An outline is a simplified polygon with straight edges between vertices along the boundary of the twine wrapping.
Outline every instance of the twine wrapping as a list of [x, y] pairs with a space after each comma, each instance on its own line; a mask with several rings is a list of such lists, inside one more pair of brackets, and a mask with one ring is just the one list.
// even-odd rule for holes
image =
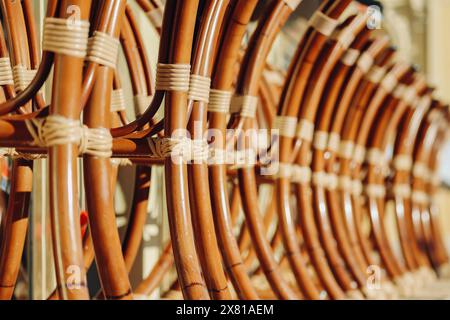
[[116, 89], [118, 90], [113, 90], [111, 94], [111, 109], [110, 107], [111, 112], [117, 112], [124, 111], [126, 110], [125, 99], [123, 89]]
[[188, 64], [158, 64], [157, 68], [156, 77], [156, 90], [161, 91], [169, 91], [188, 92], [190, 84], [190, 72], [191, 66]]
[[190, 76], [190, 83], [188, 97], [189, 100], [206, 102], [207, 104], [209, 101], [210, 94], [211, 78], [202, 76], [194, 74]]
[[9, 57], [3, 57], [1, 58], [0, 59], [0, 86], [7, 85], [14, 85], [13, 74]]
[[92, 62], [115, 69], [117, 64], [117, 60], [118, 56], [120, 43], [118, 39], [117, 39], [112, 36], [102, 32], [95, 31], [92, 37], [88, 40], [88, 44], [87, 55], [86, 60]]
[[85, 57], [87, 53], [89, 28], [90, 25], [88, 21], [72, 19], [65, 19], [61, 18], [47, 17], [44, 21], [43, 50], [65, 55], [81, 58]]
[[25, 67], [22, 65], [15, 65], [12, 70], [13, 74], [14, 86], [16, 92], [20, 92], [25, 90], [27, 88], [34, 78], [36, 74], [37, 70], [30, 70]]
[[248, 95], [245, 95], [241, 96], [236, 96], [232, 98], [231, 104], [231, 108], [230, 112], [234, 114], [238, 113], [243, 117], [251, 118], [255, 118], [258, 104], [258, 97]]
[[211, 88], [210, 93], [208, 108], [208, 111], [211, 112], [228, 114], [230, 111], [230, 107], [233, 94], [232, 92], [222, 90], [212, 89]]

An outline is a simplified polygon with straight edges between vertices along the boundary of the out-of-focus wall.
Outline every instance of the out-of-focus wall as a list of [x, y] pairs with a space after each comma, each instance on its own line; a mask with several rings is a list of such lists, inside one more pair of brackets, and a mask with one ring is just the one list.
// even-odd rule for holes
[[[417, 64], [418, 68], [426, 74], [428, 82], [436, 88], [435, 96], [444, 102], [450, 103], [450, 36], [448, 32], [450, 28], [450, 0], [382, 0], [384, 8], [384, 26], [391, 37], [393, 42], [398, 48], [399, 57]], [[442, 150], [440, 171], [444, 184], [437, 197], [441, 215], [441, 225], [450, 250], [450, 191], [448, 187], [450, 183], [450, 143]]]

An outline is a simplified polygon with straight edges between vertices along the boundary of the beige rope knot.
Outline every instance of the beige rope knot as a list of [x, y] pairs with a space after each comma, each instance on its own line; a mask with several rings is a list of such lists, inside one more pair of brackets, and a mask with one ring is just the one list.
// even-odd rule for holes
[[338, 25], [339, 22], [320, 11], [316, 11], [310, 19], [308, 23], [313, 28], [318, 32], [328, 37], [331, 36], [334, 31]]
[[13, 75], [11, 66], [10, 59], [9, 57], [3, 57], [1, 58], [0, 59], [0, 86], [7, 85], [14, 85]]
[[154, 9], [147, 12], [146, 14], [152, 24], [155, 28], [161, 28], [163, 23], [163, 11], [161, 7]]
[[86, 60], [92, 62], [115, 69], [116, 67], [119, 50], [120, 43], [118, 39], [108, 34], [103, 32], [95, 31], [92, 37], [88, 40], [88, 44], [87, 55]]
[[40, 147], [50, 147], [58, 145], [63, 145], [73, 143], [79, 143], [82, 135], [82, 130], [80, 126], [80, 122], [77, 120], [70, 119], [57, 115], [52, 115], [45, 118], [31, 119], [25, 121], [28, 130], [33, 139], [33, 144]]
[[27, 88], [34, 78], [36, 74], [37, 70], [30, 70], [25, 67], [22, 65], [15, 65], [12, 70], [14, 83], [15, 91], [18, 92], [24, 91]]
[[118, 90], [113, 90], [111, 94], [111, 106], [110, 108], [111, 112], [117, 112], [124, 111], [126, 110], [125, 99], [123, 89], [116, 89]]
[[233, 93], [228, 91], [213, 89], [211, 89], [210, 92], [209, 102], [208, 109], [209, 112], [222, 113], [228, 114], [230, 111], [230, 107], [232, 99]]
[[18, 154], [15, 149], [16, 148], [0, 148], [0, 157], [16, 157]]
[[90, 25], [88, 21], [72, 19], [65, 19], [61, 18], [47, 17], [44, 21], [43, 50], [65, 55], [81, 58], [85, 57], [87, 53], [89, 27]]
[[85, 154], [101, 158], [110, 158], [112, 155], [112, 147], [113, 139], [111, 135], [109, 130], [105, 128], [88, 128], [87, 126], [83, 126], [82, 131], [82, 136], [80, 140], [79, 149], [79, 154]]
[[157, 65], [156, 80], [156, 90], [161, 91], [169, 91], [188, 92], [190, 84], [190, 74], [191, 66], [188, 64], [161, 64], [161, 63]]
[[207, 103], [209, 102], [211, 82], [211, 78], [203, 76], [192, 74], [190, 77], [190, 81], [188, 97], [189, 100], [206, 102]]
[[150, 157], [165, 158], [181, 159], [184, 161], [197, 163], [208, 162], [209, 150], [207, 142], [203, 140], [192, 140], [183, 136], [182, 138], [151, 138], [147, 139], [150, 150]]
[[45, 118], [34, 119], [26, 120], [26, 125], [29, 132], [33, 139], [33, 144], [40, 147], [51, 147], [60, 145], [75, 144], [79, 145], [79, 154], [86, 154], [103, 158], [109, 158], [112, 154], [112, 138], [108, 129], [104, 128], [89, 128], [80, 124], [79, 120], [70, 119], [59, 115], [51, 115]]
[[162, 138], [148, 138], [147, 140], [149, 145], [150, 151], [150, 157], [165, 158], [169, 157], [170, 156], [175, 145], [181, 141], [177, 140], [174, 140], [166, 138], [160, 139]]
[[297, 125], [297, 117], [277, 116], [274, 120], [273, 124], [272, 126], [274, 130], [278, 130], [279, 131], [279, 135], [283, 137], [291, 138], [295, 137], [296, 133]]
[[243, 117], [251, 118], [255, 118], [258, 104], [258, 97], [248, 95], [245, 95], [241, 96], [236, 96], [232, 98], [231, 104], [231, 108], [230, 112], [234, 114], [238, 113]]

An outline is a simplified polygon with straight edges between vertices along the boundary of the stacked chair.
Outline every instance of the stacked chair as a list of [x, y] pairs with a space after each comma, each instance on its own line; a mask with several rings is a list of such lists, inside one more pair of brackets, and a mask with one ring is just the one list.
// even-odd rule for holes
[[[167, 0], [164, 5], [158, 0], [136, 0], [160, 37], [157, 66], [152, 66], [143, 43], [147, 31], [139, 28], [133, 7], [124, 0], [48, 0], [41, 42], [32, 0], [2, 0], [0, 43], [0, 143], [3, 165], [10, 168], [10, 188], [0, 224], [0, 299], [13, 299], [26, 241], [33, 181], [33, 162], [45, 158], [47, 162], [53, 254], [57, 286], [48, 299], [146, 299], [166, 280], [174, 282], [160, 297], [170, 299], [443, 299], [450, 297], [450, 264], [439, 222], [440, 214], [435, 198], [439, 185], [439, 152], [448, 137], [449, 107], [434, 97], [433, 90], [412, 64], [399, 59], [385, 32], [368, 29], [368, 9], [349, 0], [324, 0], [311, 17], [287, 69], [282, 71], [267, 62], [276, 38], [302, 0]], [[149, 275], [136, 288], [130, 286], [129, 273], [137, 257], [147, 216], [152, 169], [163, 165], [170, 238]], [[131, 166], [136, 171], [130, 216], [123, 241], [119, 236], [113, 198], [118, 175], [121, 166]], [[102, 291], [90, 295], [86, 273], [95, 261]], [[85, 193], [89, 224], [86, 234], [81, 232], [79, 203], [80, 191]], [[132, 93], [121, 87], [126, 78], [117, 68], [119, 50], [124, 52]], [[386, 225], [392, 208], [396, 228], [394, 241]], [[45, 100], [41, 87], [51, 81], [51, 93]], [[128, 120], [126, 111], [135, 108], [137, 118]], [[79, 184], [79, 158], [82, 162], [83, 183]], [[263, 13], [257, 16], [253, 12], [263, 3]], [[125, 99], [126, 94], [134, 96], [134, 104]], [[254, 31], [250, 31], [256, 16]]]

